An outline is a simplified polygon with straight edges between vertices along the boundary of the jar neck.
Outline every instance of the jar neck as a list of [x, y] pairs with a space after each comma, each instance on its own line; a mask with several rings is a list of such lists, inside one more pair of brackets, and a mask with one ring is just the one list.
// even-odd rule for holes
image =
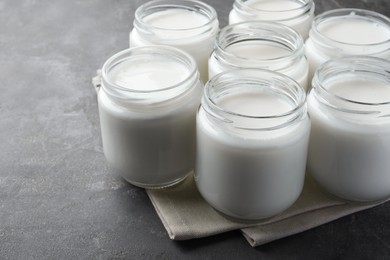
[[246, 0], [235, 0], [233, 4], [233, 8], [237, 13], [238, 15], [242, 17], [246, 20], [259, 20], [259, 18], [264, 21], [268, 21], [285, 22], [293, 21], [307, 15], [311, 15], [314, 14], [314, 2], [311, 0], [301, 0], [295, 1], [300, 4], [300, 6], [292, 9], [282, 10], [267, 10], [261, 9], [250, 4], [250, 2], [260, 2], [262, 1]]
[[[140, 6], [135, 12], [134, 27], [141, 36], [149, 41], [158, 43], [159, 44], [168, 44], [172, 43], [179, 46], [181, 42], [185, 42], [200, 37], [206, 37], [210, 35], [214, 35], [217, 33], [219, 24], [218, 23], [217, 14], [214, 8], [209, 5], [199, 1], [193, 0], [154, 0]], [[206, 21], [200, 24], [190, 25], [191, 21], [181, 21], [178, 23], [187, 23], [189, 26], [176, 25], [171, 28], [170, 26], [157, 25], [148, 21], [148, 18], [155, 16], [164, 11], [181, 11], [196, 14], [204, 19]], [[190, 15], [188, 19], [192, 19]]]
[[329, 11], [319, 15], [314, 20], [309, 35], [315, 48], [323, 54], [331, 58], [335, 58], [350, 55], [367, 55], [381, 57], [390, 57], [390, 39], [380, 42], [367, 44], [353, 43], [348, 43], [336, 40], [329, 37], [322, 32], [321, 31], [321, 26], [328, 22], [334, 22], [347, 21], [351, 19], [359, 18], [359, 19], [381, 25], [388, 29], [390, 35], [390, 19], [383, 15], [372, 11], [348, 8], [343, 9], [338, 9]]
[[[194, 88], [198, 86], [199, 82], [199, 75], [195, 60], [188, 54], [176, 48], [165, 46], [156, 46], [152, 45], [150, 46], [137, 47], [124, 50], [114, 55], [105, 62], [102, 69], [102, 89], [111, 100], [126, 106], [157, 107], [162, 106], [187, 94]], [[152, 63], [156, 60], [160, 60], [175, 63], [186, 71], [184, 77], [173, 84], [162, 88], [152, 89], [144, 89], [132, 86], [126, 86], [119, 84], [113, 79], [112, 72], [115, 68], [121, 64], [128, 62], [134, 62], [133, 67], [139, 61], [144, 61], [146, 60]]]
[[[284, 128], [300, 121], [305, 116], [307, 111], [306, 104], [306, 92], [299, 84], [285, 75], [267, 70], [257, 69], [242, 69], [238, 70], [227, 71], [219, 74], [209, 80], [205, 87], [201, 105], [205, 112], [208, 118], [217, 124], [222, 124], [234, 131], [244, 131], [257, 132], [270, 131]], [[257, 115], [241, 113], [225, 107], [219, 104], [220, 98], [232, 97], [244, 95], [263, 95], [264, 93], [276, 97], [284, 99], [289, 105], [289, 109], [282, 112], [271, 112], [267, 111], [262, 114]]]
[[[231, 25], [225, 27], [218, 33], [214, 49], [216, 59], [224, 66], [231, 68], [262, 68], [277, 71], [281, 71], [292, 68], [304, 57], [304, 50], [303, 39], [297, 32], [290, 28], [281, 24], [265, 22], [250, 21]], [[229, 47], [240, 44], [245, 49], [245, 43], [252, 44], [257, 48], [274, 46], [275, 52], [279, 51], [284, 52], [278, 56], [277, 52], [274, 57], [264, 58], [260, 55], [255, 54], [250, 57], [243, 57], [229, 50]], [[264, 51], [270, 52], [266, 48]]]
[[388, 86], [390, 90], [390, 63], [388, 60], [365, 56], [350, 56], [344, 58], [328, 61], [321, 66], [314, 75], [312, 93], [316, 101], [323, 107], [329, 110], [335, 115], [350, 121], [367, 123], [380, 121], [381, 123], [390, 122], [390, 96], [387, 100], [383, 100], [376, 102], [370, 102], [349, 98], [334, 92], [330, 87], [336, 83], [343, 84], [348, 84], [348, 80], [370, 80], [370, 82], [377, 82]]

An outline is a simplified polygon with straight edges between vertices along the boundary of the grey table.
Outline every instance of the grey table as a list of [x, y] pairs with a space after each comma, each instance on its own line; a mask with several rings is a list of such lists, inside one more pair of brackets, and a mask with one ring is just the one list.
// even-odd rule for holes
[[[156, 258], [225, 259], [314, 258], [351, 258], [377, 259], [390, 257], [390, 203], [346, 217], [303, 233], [256, 248], [251, 248], [238, 231], [197, 240], [176, 242], [169, 239], [144, 190], [130, 185], [111, 173], [107, 167], [102, 150], [96, 95], [90, 82], [96, 71], [110, 55], [128, 46], [128, 33], [131, 28], [135, 9], [145, 1], [119, 0], [0, 0], [0, 7], [0, 193], [0, 259], [125, 259]], [[390, 16], [389, 0], [336, 0], [324, 1], [316, 0], [317, 12], [339, 7], [356, 7], [374, 10]], [[227, 25], [227, 15], [232, 5], [232, 0], [206, 0], [218, 10], [221, 26]]]

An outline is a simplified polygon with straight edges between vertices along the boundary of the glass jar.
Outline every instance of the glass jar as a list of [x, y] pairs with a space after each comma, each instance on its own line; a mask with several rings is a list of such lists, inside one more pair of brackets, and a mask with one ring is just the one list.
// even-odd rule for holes
[[195, 152], [195, 124], [196, 112], [199, 105], [203, 86], [200, 80], [195, 61], [191, 56], [178, 49], [166, 46], [145, 46], [125, 50], [114, 55], [106, 61], [102, 69], [102, 85], [98, 92], [98, 104], [104, 153], [110, 167], [127, 181], [137, 186], [147, 188], [158, 188], [172, 185], [184, 179], [194, 168]]
[[297, 31], [305, 40], [307, 37], [314, 17], [315, 3], [311, 0], [234, 0], [233, 7], [229, 15], [229, 24], [239, 23], [241, 22], [255, 20], [277, 22], [291, 27]]
[[309, 63], [309, 81], [311, 81], [316, 69], [323, 63], [328, 60], [350, 55], [364, 55], [375, 56], [381, 58], [390, 59], [390, 19], [383, 15], [372, 11], [356, 9], [337, 9], [322, 13], [316, 17], [310, 31], [310, 35], [305, 44], [305, 50]]
[[222, 29], [217, 36], [214, 50], [209, 59], [209, 78], [223, 71], [242, 68], [258, 68], [267, 69], [279, 72], [291, 77], [295, 80], [304, 88], [308, 89], [308, 63], [304, 55], [304, 47], [302, 37], [292, 29], [284, 25], [275, 23], [266, 22], [250, 21], [227, 26]]
[[130, 47], [158, 44], [174, 46], [179, 48], [191, 54], [196, 60], [201, 78], [205, 83], [208, 79], [207, 70], [208, 59], [212, 51], [216, 35], [219, 29], [219, 25], [216, 12], [214, 8], [202, 2], [193, 0], [154, 0], [146, 3], [137, 8], [135, 15], [134, 26], [130, 34]]
[[308, 167], [310, 172], [317, 182], [332, 194], [349, 200], [360, 201], [373, 201], [390, 196], [390, 88], [390, 62], [386, 60], [372, 57], [360, 56], [352, 56], [326, 62], [317, 71], [313, 80], [313, 87], [308, 97], [308, 106], [312, 124], [309, 152]]
[[197, 117], [197, 158], [195, 172], [195, 180], [200, 193], [209, 204], [223, 214], [239, 220], [256, 220], [273, 216], [283, 211], [293, 204], [301, 193], [304, 181], [310, 125], [305, 102], [306, 94], [305, 90], [290, 78], [282, 74], [262, 69], [242, 69], [223, 72], [213, 77], [206, 85]]

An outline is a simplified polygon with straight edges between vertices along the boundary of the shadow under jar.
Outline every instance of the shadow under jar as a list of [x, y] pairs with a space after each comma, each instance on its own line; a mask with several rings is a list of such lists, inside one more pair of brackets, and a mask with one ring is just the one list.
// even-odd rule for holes
[[331, 193], [342, 198], [355, 201], [372, 201], [382, 199], [390, 196], [390, 62], [386, 60], [372, 57], [353, 56], [326, 62], [320, 67], [313, 78], [313, 87], [308, 97], [308, 108], [312, 123], [308, 161], [308, 168], [310, 173], [319, 184]]
[[130, 33], [130, 47], [133, 47], [158, 44], [177, 47], [191, 54], [197, 63], [201, 81], [206, 82], [208, 78], [208, 71], [207, 67], [208, 59], [212, 51], [216, 35], [219, 29], [219, 24], [216, 11], [213, 7], [200, 1], [192, 0], [153, 0], [142, 5], [135, 11], [134, 27]]
[[166, 46], [146, 46], [125, 50], [114, 55], [105, 62], [102, 71], [102, 86], [98, 92], [98, 98], [99, 112], [104, 153], [110, 167], [130, 183], [145, 188], [160, 188], [175, 184], [185, 178], [194, 169], [195, 153], [195, 124], [196, 112], [199, 105], [203, 86], [200, 80], [195, 61], [191, 56], [178, 49]]
[[197, 156], [195, 174], [196, 184], [201, 194], [210, 205], [227, 216], [240, 220], [256, 220], [273, 216], [283, 211], [293, 204], [301, 193], [304, 181], [310, 125], [305, 102], [306, 95], [305, 90], [294, 81], [283, 74], [259, 69], [240, 69], [221, 73], [211, 79], [206, 86], [197, 117]]

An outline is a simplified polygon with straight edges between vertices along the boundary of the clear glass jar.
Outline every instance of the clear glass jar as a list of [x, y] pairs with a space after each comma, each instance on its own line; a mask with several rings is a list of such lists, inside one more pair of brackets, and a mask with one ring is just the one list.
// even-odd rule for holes
[[275, 23], [254, 21], [250, 21], [227, 26], [222, 29], [217, 36], [214, 50], [209, 59], [209, 78], [223, 71], [242, 68], [258, 68], [267, 69], [279, 72], [288, 76], [296, 80], [303, 88], [308, 89], [308, 63], [304, 54], [304, 47], [302, 37], [292, 29], [284, 25]]
[[316, 70], [325, 61], [351, 55], [368, 55], [386, 59], [390, 59], [390, 18], [372, 11], [357, 9], [348, 9], [338, 9], [325, 12], [317, 16], [314, 21], [310, 31], [310, 35], [305, 44], [305, 50], [309, 63], [309, 80], [311, 81]]
[[390, 80], [390, 61], [373, 57], [359, 56], [352, 56], [326, 62], [317, 71], [313, 80], [313, 87], [308, 97], [308, 107], [312, 125], [308, 161], [309, 171], [319, 184], [331, 193], [345, 199], [357, 201], [373, 201], [390, 196]]
[[194, 168], [195, 152], [195, 124], [196, 112], [199, 105], [203, 86], [200, 80], [195, 61], [191, 56], [178, 49], [166, 46], [145, 46], [125, 50], [116, 54], [107, 60], [102, 69], [102, 85], [98, 92], [98, 104], [104, 153], [110, 167], [130, 183], [145, 188], [158, 188], [172, 185], [184, 179]]
[[255, 20], [277, 22], [291, 27], [297, 31], [305, 40], [307, 37], [314, 17], [315, 3], [311, 0], [234, 0], [233, 7], [229, 15], [229, 24], [232, 24], [247, 21]]
[[207, 71], [208, 59], [212, 51], [216, 35], [219, 29], [219, 24], [216, 11], [209, 5], [199, 1], [193, 0], [154, 0], [146, 3], [137, 8], [135, 15], [134, 26], [130, 34], [130, 47], [158, 44], [174, 46], [179, 48], [191, 54], [195, 59], [198, 65], [198, 69], [202, 80], [206, 82], [208, 78]]
[[306, 92], [299, 84], [285, 75], [267, 70], [257, 69], [241, 69], [224, 72], [213, 77], [206, 85], [197, 117], [197, 158], [195, 172], [195, 181], [201, 194], [209, 204], [222, 213], [233, 218], [243, 220], [256, 220], [273, 216], [283, 211], [293, 204], [301, 193], [304, 181], [310, 125], [305, 102]]

